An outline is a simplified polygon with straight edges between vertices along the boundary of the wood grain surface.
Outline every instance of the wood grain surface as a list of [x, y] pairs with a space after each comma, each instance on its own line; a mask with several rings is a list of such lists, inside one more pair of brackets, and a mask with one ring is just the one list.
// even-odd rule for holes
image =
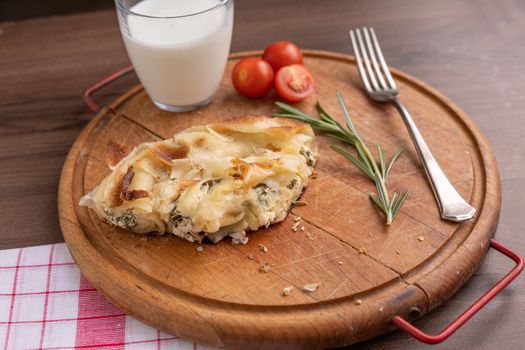
[[[316, 165], [317, 173], [302, 198], [308, 205], [294, 208], [285, 221], [249, 235], [250, 241], [245, 245], [234, 246], [227, 240], [196, 250], [196, 245], [170, 235], [143, 237], [103, 223], [92, 210], [76, 205], [82, 197], [111, 172], [105, 163], [107, 145], [109, 140], [132, 147], [144, 142], [168, 138], [189, 127], [244, 115], [271, 115], [276, 112], [274, 93], [257, 100], [243, 98], [233, 89], [230, 79], [231, 70], [239, 58], [260, 56], [262, 51], [232, 54], [217, 94], [210, 105], [198, 111], [175, 114], [159, 110], [140, 86], [129, 91], [98, 114], [79, 136], [65, 162], [59, 188], [59, 214], [61, 227], [70, 251], [89, 281], [123, 310], [162, 330], [205, 345], [235, 349], [305, 349], [337, 347], [368, 339], [392, 329], [391, 319], [395, 314], [414, 319], [437, 307], [467, 281], [480, 264], [496, 228], [501, 202], [498, 170], [489, 145], [465, 113], [430, 87], [412, 77], [394, 70], [393, 75], [418, 124], [426, 130], [427, 142], [452, 182], [477, 211], [476, 218], [460, 224], [441, 220], [437, 205], [404, 125], [393, 107], [370, 103], [360, 86], [357, 68], [352, 57], [323, 51], [305, 51], [305, 64], [316, 78], [316, 92], [296, 107], [314, 114], [316, 101], [323, 101], [326, 110], [343, 124], [334, 93], [338, 89], [351, 104], [350, 112], [361, 133], [370, 142], [380, 140], [387, 155], [401, 146], [408, 148], [394, 168], [389, 184], [397, 192], [409, 186], [410, 194], [393, 225], [387, 228], [368, 198], [374, 187], [363, 175], [328, 147], [334, 140], [318, 134], [319, 159]], [[303, 285], [319, 282], [319, 289], [312, 293], [302, 291]], [[291, 229], [298, 215], [305, 230], [296, 232]], [[296, 291], [285, 298], [281, 291], [289, 285]], [[259, 271], [260, 265], [270, 266], [268, 274]], [[268, 252], [261, 252], [260, 244], [267, 246]]]
[[[519, 43], [523, 41], [525, 4], [519, 0], [497, 1], [480, 0], [470, 1], [345, 1], [263, 1], [242, 0], [236, 2], [236, 19], [232, 50], [260, 49], [271, 41], [284, 38], [292, 40], [304, 47], [350, 52], [346, 32], [351, 27], [370, 25], [376, 28], [390, 64], [412, 74], [436, 87], [461, 106], [480, 127], [493, 147], [501, 173], [503, 202], [498, 234], [499, 239], [518, 251], [525, 251], [525, 238], [521, 235], [523, 200], [521, 193], [525, 188], [525, 145], [523, 141], [525, 104], [525, 75], [523, 65], [525, 51]], [[79, 98], [82, 89], [108, 73], [129, 63], [121, 41], [114, 11], [0, 23], [0, 143], [2, 207], [0, 245], [4, 248], [61, 241], [56, 208], [56, 191], [60, 170], [68, 150], [81, 129], [93, 117]], [[525, 300], [519, 292], [525, 285], [521, 278], [508, 288], [448, 341], [436, 349], [474, 348], [479, 349], [507, 348], [520, 350], [525, 330], [521, 317], [525, 311]], [[512, 264], [491, 251], [486, 261], [461, 291], [437, 310], [416, 324], [430, 332], [438, 330], [467, 307], [505, 273]], [[422, 346], [399, 331], [352, 347], [360, 349], [412, 349]], [[129, 77], [109, 87], [96, 96], [100, 101], [108, 103], [135, 83], [134, 77]], [[27, 217], [38, 218], [38, 227]], [[276, 7], [282, 15], [275, 16]]]

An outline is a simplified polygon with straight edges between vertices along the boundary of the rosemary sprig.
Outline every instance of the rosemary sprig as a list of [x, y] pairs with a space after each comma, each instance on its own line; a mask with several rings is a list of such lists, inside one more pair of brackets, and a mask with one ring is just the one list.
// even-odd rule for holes
[[403, 151], [401, 147], [392, 156], [390, 160], [386, 163], [384, 151], [379, 144], [376, 145], [379, 161], [376, 160], [358, 133], [351, 119], [344, 102], [341, 93], [337, 90], [337, 99], [347, 127], [344, 127], [328, 114], [324, 108], [317, 102], [316, 106], [319, 114], [319, 118], [315, 118], [287, 104], [280, 102], [275, 102], [281, 112], [273, 116], [295, 119], [305, 122], [311, 125], [314, 130], [334, 139], [352, 146], [356, 149], [357, 154], [355, 155], [346, 149], [338, 145], [331, 145], [331, 148], [342, 155], [350, 161], [375, 183], [377, 191], [377, 195], [369, 194], [371, 201], [386, 215], [386, 224], [390, 226], [398, 213], [408, 194], [408, 190], [403, 191], [401, 194], [394, 192], [391, 198], [389, 196], [386, 184], [388, 176], [395, 162]]

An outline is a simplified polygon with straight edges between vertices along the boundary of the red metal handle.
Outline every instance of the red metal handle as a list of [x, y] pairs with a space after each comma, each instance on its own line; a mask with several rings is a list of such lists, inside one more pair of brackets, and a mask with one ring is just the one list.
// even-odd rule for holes
[[93, 112], [97, 112], [100, 108], [100, 107], [95, 101], [91, 99], [91, 94], [94, 92], [107, 85], [111, 82], [133, 71], [134, 69], [132, 64], [112, 73], [106, 77], [94, 84], [85, 89], [82, 95], [82, 99]]
[[516, 262], [515, 267], [465, 311], [440, 332], [435, 335], [430, 335], [420, 330], [399, 316], [394, 316], [392, 322], [399, 328], [405, 332], [423, 343], [432, 344], [440, 343], [447, 339], [491, 300], [508, 285], [521, 273], [524, 267], [524, 261], [522, 257], [496, 240], [491, 240], [490, 247], [505, 255]]

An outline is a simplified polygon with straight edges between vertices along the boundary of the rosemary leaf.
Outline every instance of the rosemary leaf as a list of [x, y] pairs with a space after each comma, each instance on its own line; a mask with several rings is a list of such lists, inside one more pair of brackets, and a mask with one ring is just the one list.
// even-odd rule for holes
[[391, 208], [393, 208], [395, 204], [398, 197], [398, 193], [396, 192], [394, 192], [391, 199], [390, 204]]
[[340, 92], [336, 91], [338, 102], [344, 118], [348, 128], [349, 129], [358, 137], [358, 135], [349, 115], [345, 104], [342, 96]]
[[359, 143], [359, 141], [353, 134], [349, 133], [339, 132], [338, 134], [343, 138], [345, 139], [344, 143], [348, 143], [354, 146], [358, 143]]
[[380, 170], [382, 174], [383, 179], [387, 178], [386, 177], [386, 172], [384, 156], [384, 152], [382, 148], [379, 144], [376, 144], [380, 161]]
[[388, 175], [394, 163], [404, 150], [403, 147], [400, 147], [394, 154], [391, 159], [387, 168], [386, 171], [384, 178], [388, 177]]
[[314, 118], [303, 113], [300, 115], [292, 114], [288, 113], [280, 113], [272, 115], [275, 117], [280, 117], [294, 119], [305, 122], [309, 124], [318, 131], [326, 132], [341, 133], [340, 128], [335, 125], [323, 121], [316, 118]]
[[398, 198], [396, 203], [392, 210], [392, 221], [396, 217], [399, 211], [406, 199], [408, 195], [408, 190], [405, 190], [399, 198]]
[[363, 161], [372, 172], [374, 172], [374, 170], [370, 160], [368, 158], [362, 144], [360, 142], [356, 142], [355, 146], [357, 150], [361, 160]]
[[273, 116], [278, 117], [289, 118], [298, 120], [309, 123], [313, 126], [319, 125], [320, 126], [324, 124], [319, 120], [309, 117], [304, 117], [301, 115], [296, 115], [288, 113], [279, 113], [281, 114], [276, 114]]
[[369, 193], [369, 197], [375, 205], [379, 207], [384, 213], [386, 213], [386, 209], [385, 209], [380, 201], [377, 196], [370, 194]]
[[321, 118], [322, 119], [335, 125], [339, 127], [339, 129], [343, 129], [341, 125], [327, 113], [325, 109], [323, 108], [319, 102], [317, 102], [316, 105], [316, 107], [318, 111]]
[[327, 115], [323, 113], [319, 113], [319, 114], [321, 118], [321, 120], [325, 121], [326, 122], [331, 124], [336, 125], [332, 119]]
[[383, 186], [382, 187], [380, 181], [375, 181], [376, 188], [379, 195], [379, 198], [382, 204], [382, 207], [386, 209], [385, 214], [388, 214], [388, 210], [390, 209], [390, 203], [388, 199], [387, 193], [385, 193]]
[[[333, 125], [338, 126], [339, 129], [341, 129], [341, 127], [337, 121], [336, 121], [322, 109], [320, 111], [318, 108], [319, 115], [321, 119], [322, 120]], [[320, 108], [322, 108], [321, 106]]]
[[344, 143], [347, 143], [351, 145], [355, 145], [355, 141], [351, 141], [347, 138], [338, 134], [332, 134], [328, 133], [325, 135], [331, 138], [335, 139]]
[[367, 175], [370, 179], [374, 180], [375, 176], [369, 169], [366, 164], [364, 164], [361, 160], [357, 158], [352, 154], [344, 149], [336, 145], [331, 145], [331, 148], [342, 155], [349, 160]]
[[313, 118], [299, 110], [287, 104], [280, 102], [275, 102], [278, 107], [282, 110], [289, 113], [289, 114], [294, 115], [301, 116], [307, 119], [315, 119]]

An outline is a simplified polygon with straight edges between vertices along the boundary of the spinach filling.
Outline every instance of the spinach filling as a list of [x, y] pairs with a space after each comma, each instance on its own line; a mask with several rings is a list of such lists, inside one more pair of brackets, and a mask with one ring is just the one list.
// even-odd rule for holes
[[268, 206], [268, 197], [269, 193], [271, 190], [269, 186], [264, 183], [260, 183], [253, 187], [253, 188], [257, 195], [258, 199], [259, 202], [265, 206]]
[[179, 226], [183, 226], [189, 224], [187, 223], [191, 220], [188, 216], [183, 216], [178, 210], [178, 203], [176, 200], [174, 208], [172, 210], [169, 215], [169, 221], [173, 226], [174, 228], [178, 228]]
[[125, 211], [122, 215], [115, 218], [114, 220], [115, 224], [119, 226], [128, 230], [130, 230], [138, 225], [138, 223], [137, 216], [133, 213], [132, 208], [130, 208]]
[[301, 149], [300, 153], [306, 160], [306, 165], [309, 166], [313, 166], [314, 164], [314, 159], [312, 154], [310, 150], [306, 148], [302, 148], [304, 149]]

